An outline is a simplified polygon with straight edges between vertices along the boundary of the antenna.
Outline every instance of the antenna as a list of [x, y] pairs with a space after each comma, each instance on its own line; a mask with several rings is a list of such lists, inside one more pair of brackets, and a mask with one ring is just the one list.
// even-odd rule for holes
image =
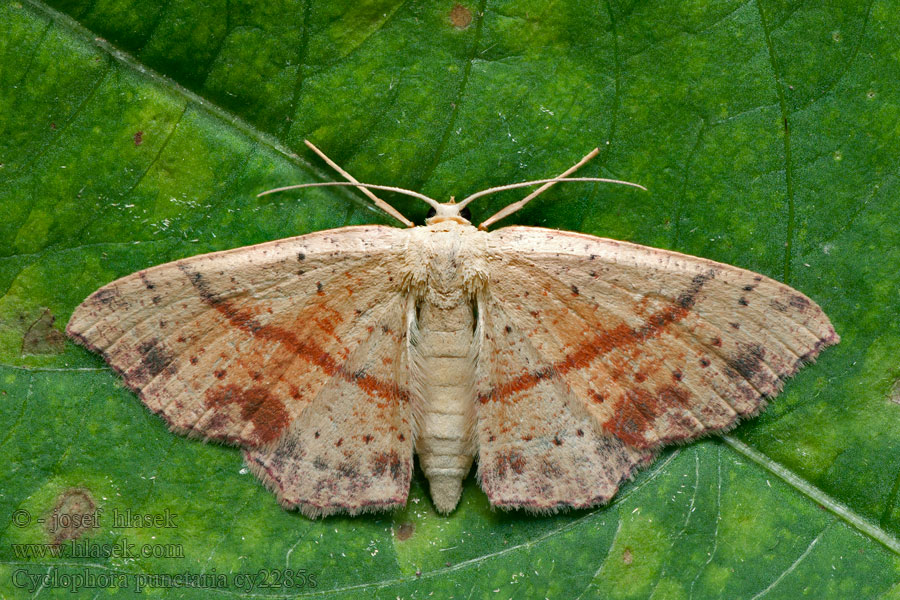
[[499, 192], [543, 183], [542, 186], [521, 200], [508, 205], [480, 224], [477, 228], [484, 230], [494, 223], [521, 209], [531, 200], [557, 183], [564, 182], [601, 182], [625, 185], [635, 187], [647, 191], [644, 187], [638, 184], [619, 180], [603, 178], [568, 178], [567, 176], [576, 171], [599, 153], [599, 149], [595, 148], [574, 165], [555, 178], [530, 181], [489, 188], [471, 195], [460, 202], [461, 207], [475, 199], [483, 196]]
[[[420, 194], [399, 188], [395, 188], [384, 186], [376, 186], [369, 184], [362, 184], [350, 174], [338, 165], [308, 140], [304, 139], [304, 143], [330, 166], [372, 200], [376, 206], [408, 227], [412, 227], [416, 225], [390, 205], [370, 191], [370, 189], [382, 189], [402, 193], [423, 199], [431, 205], [435, 201]], [[308, 187], [324, 187], [330, 185], [347, 185], [342, 183], [329, 183], [323, 184], [303, 184], [292, 186], [287, 186], [268, 190], [257, 195], [257, 197], [277, 192]]]
[[[298, 184], [271, 189], [257, 194], [258, 197], [284, 191], [304, 188], [321, 187], [353, 187], [382, 190], [394, 192], [418, 198], [424, 201], [433, 207], [441, 206], [436, 200], [417, 192], [398, 187], [372, 184], [363, 183], [357, 182], [325, 182]], [[411, 227], [415, 225], [404, 219], [405, 222], [409, 222]]]

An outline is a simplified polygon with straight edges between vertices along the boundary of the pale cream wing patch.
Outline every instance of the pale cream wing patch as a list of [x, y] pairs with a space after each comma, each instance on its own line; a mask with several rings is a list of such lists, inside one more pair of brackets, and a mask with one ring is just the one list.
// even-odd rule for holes
[[[324, 419], [331, 419], [329, 435], [345, 436], [347, 444], [359, 443], [361, 452], [366, 450], [367, 418], [380, 419], [399, 430], [408, 422], [405, 382], [393, 367], [405, 361], [396, 312], [385, 308], [402, 303], [401, 282], [394, 279], [397, 260], [402, 260], [408, 232], [378, 225], [344, 228], [180, 260], [135, 273], [101, 288], [75, 310], [66, 332], [78, 342], [100, 353], [151, 410], [161, 415], [177, 432], [239, 444], [252, 451], [255, 459], [277, 451], [312, 428], [325, 432]], [[368, 486], [367, 507], [396, 504], [399, 485], [408, 485], [392, 462], [395, 455], [401, 466], [412, 462], [412, 438], [410, 434], [381, 438], [358, 468], [355, 491]], [[354, 395], [359, 408], [348, 415], [322, 415], [323, 407]], [[330, 498], [332, 510], [359, 510], [352, 497], [337, 495]], [[385, 360], [374, 366], [358, 358], [363, 348]], [[303, 499], [294, 488], [280, 497], [284, 503], [300, 503]], [[339, 478], [341, 465], [331, 460], [324, 469]], [[391, 458], [386, 469], [379, 468], [381, 453]], [[259, 472], [259, 460], [250, 463]]]
[[[573, 415], [588, 415], [597, 435], [610, 435], [633, 449], [652, 451], [669, 442], [686, 440], [733, 426], [739, 418], [756, 414], [789, 377], [824, 348], [840, 340], [818, 305], [792, 288], [755, 273], [700, 258], [581, 234], [525, 227], [510, 227], [490, 233], [489, 254], [492, 267], [488, 284], [487, 311], [505, 311], [510, 323], [485, 332], [493, 336], [521, 334], [537, 357], [530, 363], [511, 357], [519, 369], [509, 367], [488, 386], [483, 379], [479, 392], [480, 455], [491, 450], [493, 441], [484, 435], [504, 425], [498, 420], [502, 405], [520, 415], [517, 405], [552, 385]], [[546, 497], [547, 507], [556, 501]], [[554, 412], [548, 407], [545, 420]]]

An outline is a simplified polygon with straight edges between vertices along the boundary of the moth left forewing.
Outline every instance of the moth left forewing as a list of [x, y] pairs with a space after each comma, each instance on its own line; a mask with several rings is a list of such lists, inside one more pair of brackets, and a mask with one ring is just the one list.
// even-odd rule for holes
[[[732, 426], [740, 417], [755, 414], [797, 369], [839, 338], [818, 306], [798, 291], [753, 272], [699, 258], [580, 234], [524, 227], [511, 227], [492, 232], [489, 252], [493, 266], [489, 289], [495, 306], [504, 308], [511, 322], [491, 333], [496, 336], [519, 330], [538, 356], [524, 366], [519, 374], [494, 384], [487, 392], [491, 403], [514, 403], [543, 386], [546, 380], [560, 380], [572, 394], [570, 411], [589, 414], [598, 432], [611, 435], [634, 448], [652, 450], [667, 442], [685, 440]], [[479, 414], [479, 418], [492, 419], [490, 410]]]
[[[403, 341], [398, 333], [397, 315], [387, 309], [398, 304], [403, 294], [395, 266], [403, 257], [407, 233], [391, 227], [367, 226], [325, 231], [280, 241], [185, 259], [138, 272], [102, 287], [76, 309], [66, 330], [72, 338], [103, 355], [151, 410], [163, 416], [175, 431], [241, 445], [263, 457], [276, 450], [306, 431], [307, 415], [325, 410], [331, 424], [327, 439], [333, 444], [346, 437], [341, 462], [333, 454], [311, 453], [309, 444], [293, 444], [297, 461], [307, 461], [319, 472], [353, 480], [353, 488], [343, 488], [323, 502], [321, 493], [306, 487], [307, 497], [280, 480], [276, 464], [266, 480], [274, 487], [285, 484], [280, 497], [287, 504], [319, 503], [308, 512], [360, 511], [364, 506], [394, 505], [408, 479], [401, 473], [412, 457], [411, 433], [402, 438], [383, 435], [373, 444], [364, 425], [378, 419], [401, 432], [408, 421], [403, 397], [405, 384], [392, 365], [402, 360]], [[351, 394], [367, 408], [343, 414], [326, 409]], [[359, 357], [363, 354], [379, 363], [371, 365]], [[319, 422], [320, 439], [327, 433]]]

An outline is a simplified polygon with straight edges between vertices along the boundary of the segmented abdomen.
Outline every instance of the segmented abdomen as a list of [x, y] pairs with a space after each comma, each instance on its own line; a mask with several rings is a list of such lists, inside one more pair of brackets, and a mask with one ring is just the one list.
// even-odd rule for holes
[[461, 483], [470, 469], [475, 451], [473, 439], [474, 409], [474, 355], [472, 349], [474, 334], [474, 318], [471, 306], [461, 303], [450, 308], [442, 308], [424, 301], [418, 314], [418, 335], [414, 368], [418, 370], [418, 380], [422, 409], [418, 415], [418, 432], [416, 446], [421, 465], [430, 483], [431, 495], [439, 511], [448, 512], [456, 506], [461, 492]]

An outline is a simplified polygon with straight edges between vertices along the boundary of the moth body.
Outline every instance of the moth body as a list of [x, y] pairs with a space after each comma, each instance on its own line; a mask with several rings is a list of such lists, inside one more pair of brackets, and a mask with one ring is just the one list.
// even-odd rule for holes
[[438, 511], [449, 512], [457, 505], [463, 480], [469, 472], [477, 449], [473, 435], [476, 417], [474, 383], [480, 331], [477, 326], [476, 291], [470, 281], [482, 281], [478, 268], [484, 260], [484, 235], [473, 227], [449, 221], [422, 228], [422, 235], [414, 235], [410, 248], [415, 265], [425, 265], [425, 277], [407, 319], [415, 423], [417, 432], [416, 447], [422, 469], [429, 481], [431, 494]]

